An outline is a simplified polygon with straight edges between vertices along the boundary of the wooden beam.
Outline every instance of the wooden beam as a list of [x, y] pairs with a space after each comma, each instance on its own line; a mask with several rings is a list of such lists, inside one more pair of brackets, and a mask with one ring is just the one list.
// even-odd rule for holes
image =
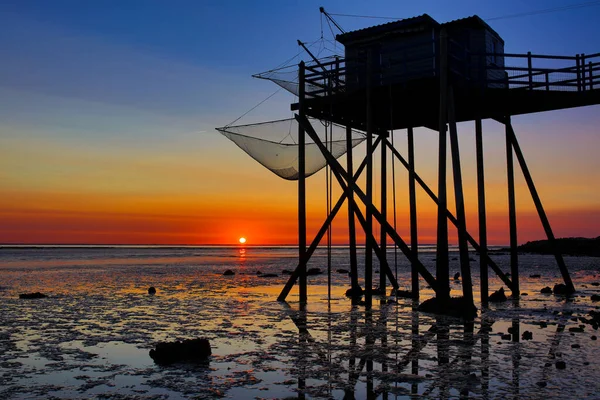
[[[306, 256], [306, 198], [305, 144], [305, 132], [303, 127], [299, 124], [298, 129], [298, 172], [299, 176], [298, 181], [298, 240], [299, 262], [301, 266], [299, 273], [300, 282], [299, 285], [299, 297], [300, 303], [307, 303], [307, 287], [306, 264], [305, 260]], [[305, 115], [304, 103], [305, 91], [304, 83], [305, 65], [303, 61], [299, 64], [299, 114], [303, 116]]]
[[510, 122], [510, 117], [507, 117], [505, 123], [507, 171], [508, 204], [509, 218], [510, 253], [511, 274], [513, 286], [511, 290], [514, 297], [518, 297], [520, 293], [519, 282], [518, 252], [516, 209], [515, 189], [514, 178], [513, 151], [509, 130]]
[[[409, 185], [410, 220], [411, 251], [418, 257], [418, 236], [417, 213], [416, 190], [415, 155], [414, 157], [414, 135], [413, 128], [409, 127], [407, 130], [408, 146], [408, 157]], [[418, 271], [415, 265], [411, 263], [411, 290], [414, 298], [419, 298], [419, 276]]]
[[538, 193], [518, 142], [511, 123], [508, 120], [507, 130], [511, 143], [516, 155], [533, 200], [544, 229], [551, 248], [554, 249], [554, 254], [565, 284], [570, 292], [574, 292], [575, 289], [562, 255], [559, 250], [552, 230]]

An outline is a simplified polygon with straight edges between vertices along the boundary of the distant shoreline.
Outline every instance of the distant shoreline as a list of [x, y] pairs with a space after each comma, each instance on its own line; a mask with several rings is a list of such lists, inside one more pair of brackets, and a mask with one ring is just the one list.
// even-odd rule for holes
[[[560, 238], [556, 239], [556, 245], [562, 255], [600, 257], [600, 236], [595, 238], [572, 237], [564, 238]], [[528, 242], [522, 245], [518, 246], [518, 251], [523, 253], [546, 254], [554, 254], [555, 250], [550, 244], [549, 240], [538, 240]], [[510, 251], [509, 247], [502, 250], [505, 251]]]

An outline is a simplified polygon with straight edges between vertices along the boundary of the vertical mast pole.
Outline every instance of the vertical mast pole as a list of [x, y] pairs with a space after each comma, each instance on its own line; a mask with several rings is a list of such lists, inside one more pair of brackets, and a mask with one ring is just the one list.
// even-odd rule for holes
[[440, 66], [439, 70], [440, 82], [439, 136], [438, 175], [438, 199], [437, 222], [436, 275], [437, 288], [436, 297], [443, 302], [449, 298], [449, 271], [448, 248], [447, 204], [446, 181], [446, 158], [447, 154], [446, 145], [447, 100], [448, 80], [447, 55], [447, 34], [445, 28], [442, 28], [440, 34]]
[[485, 198], [485, 187], [484, 170], [482, 132], [482, 122], [480, 118], [475, 121], [476, 135], [476, 151], [477, 173], [478, 203], [479, 229], [480, 261], [480, 271], [481, 301], [482, 305], [487, 306], [489, 290], [488, 285], [487, 245], [486, 205]]
[[[410, 226], [411, 250], [416, 258], [418, 255], [418, 231], [417, 220], [416, 197], [415, 159], [414, 158], [414, 141], [413, 128], [409, 127], [407, 131], [408, 141], [408, 152], [409, 174], [409, 191], [410, 213]], [[411, 290], [414, 299], [419, 298], [419, 274], [415, 263], [411, 263]]]
[[[306, 252], [306, 196], [305, 173], [305, 131], [301, 124], [298, 124], [298, 209], [298, 229], [299, 235], [298, 239], [299, 253], [299, 263], [300, 267], [299, 276], [299, 302], [304, 305], [307, 301], [307, 278], [306, 273], [307, 267], [305, 262]], [[303, 61], [299, 64], [299, 113], [302, 118], [305, 114], [304, 104], [305, 90], [305, 65]]]
[[508, 198], [509, 220], [510, 244], [510, 253], [511, 275], [513, 287], [511, 288], [513, 297], [518, 297], [520, 293], [519, 282], [518, 253], [517, 248], [518, 244], [517, 239], [516, 202], [515, 195], [514, 172], [513, 155], [513, 149], [510, 134], [510, 128], [511, 124], [510, 119], [510, 115], [505, 119], [506, 137], [507, 174]]

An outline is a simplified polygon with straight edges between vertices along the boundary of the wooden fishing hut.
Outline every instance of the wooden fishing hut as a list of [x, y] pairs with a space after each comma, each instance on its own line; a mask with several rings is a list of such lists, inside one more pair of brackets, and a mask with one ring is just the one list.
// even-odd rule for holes
[[[479, 262], [482, 303], [486, 305], [488, 297], [488, 269], [492, 269], [515, 296], [519, 296], [519, 271], [517, 249], [517, 229], [513, 155], [517, 159], [548, 239], [552, 243], [555, 238], [511, 123], [511, 116], [596, 104], [600, 103], [600, 53], [589, 55], [559, 56], [505, 53], [502, 37], [480, 18], [474, 16], [441, 24], [426, 14], [340, 34], [335, 38], [345, 47], [345, 57], [326, 62], [299, 65], [299, 99], [291, 107], [299, 124], [299, 169], [298, 192], [299, 264], [278, 298], [283, 301], [297, 281], [301, 304], [307, 301], [306, 264], [343, 202], [348, 201], [348, 215], [352, 289], [358, 289], [355, 226], [355, 216], [366, 235], [364, 290], [366, 306], [371, 306], [373, 290], [372, 253], [378, 257], [380, 265], [379, 290], [385, 290], [388, 278], [395, 290], [399, 288], [385, 258], [389, 240], [402, 251], [412, 264], [411, 297], [419, 298], [419, 275], [433, 288], [441, 305], [449, 301], [448, 221], [457, 228], [464, 306], [474, 308], [471, 272], [468, 250], [469, 245], [480, 254]], [[487, 245], [482, 126], [482, 119], [494, 119], [505, 126], [508, 204], [510, 239], [510, 277], [500, 269], [488, 254]], [[306, 135], [319, 146], [343, 193], [311, 244], [307, 247], [306, 235], [305, 180], [303, 171], [304, 142]], [[477, 239], [469, 234], [466, 224], [457, 122], [474, 121], [475, 127], [479, 235]], [[387, 153], [400, 161], [409, 172], [410, 236], [408, 241], [401, 237], [388, 221], [387, 198]], [[308, 116], [347, 126], [348, 136], [354, 128], [366, 132], [366, 156], [358, 168], [353, 163], [352, 146], [348, 146], [346, 165], [341, 165], [330, 153], [308, 122]], [[418, 183], [437, 205], [437, 239], [435, 276], [427, 270], [419, 259], [418, 242], [416, 188]], [[415, 127], [425, 127], [439, 132], [437, 192], [426, 185], [415, 169], [413, 136]], [[378, 145], [381, 153], [380, 176], [381, 204], [373, 204], [373, 155]], [[389, 140], [389, 131], [407, 129], [408, 154], [406, 160]], [[448, 151], [450, 155], [454, 189], [455, 215], [448, 210], [446, 171]], [[561, 253], [556, 252], [555, 257], [567, 290], [575, 291]], [[375, 240], [373, 220], [381, 227], [380, 241]], [[364, 169], [366, 176], [364, 187], [358, 186], [357, 179]], [[364, 216], [357, 205], [359, 200], [366, 208]]]

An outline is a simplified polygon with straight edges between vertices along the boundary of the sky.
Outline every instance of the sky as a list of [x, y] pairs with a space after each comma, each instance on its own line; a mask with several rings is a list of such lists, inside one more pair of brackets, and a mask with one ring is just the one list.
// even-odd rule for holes
[[[321, 5], [331, 13], [405, 18], [427, 13], [440, 22], [478, 14], [504, 38], [506, 52], [563, 55], [600, 53], [600, 2], [559, 11], [507, 18], [492, 18], [579, 4], [583, 1], [550, 0], [514, 1], [318, 1], [180, 1], [124, 0], [86, 1], [2, 0], [0, 8], [0, 244], [230, 244], [245, 236], [250, 244], [297, 244], [297, 186], [294, 182], [282, 180], [254, 161], [213, 128], [231, 123], [278, 89], [271, 82], [255, 79], [251, 75], [277, 67], [290, 58], [299, 63], [297, 39], [310, 43], [333, 35], [318, 13]], [[513, 124], [556, 236], [600, 236], [600, 163], [599, 106], [513, 117]], [[484, 121], [489, 242], [496, 245], [508, 243], [506, 175], [503, 127], [492, 121]], [[477, 211], [473, 124], [459, 124], [459, 129], [469, 232], [477, 235]], [[517, 168], [518, 242], [543, 238], [543, 232], [522, 176]], [[416, 130], [417, 170], [432, 189], [437, 187], [436, 133], [425, 129]], [[308, 220], [309, 242], [325, 217], [325, 173], [321, 172], [308, 179]], [[279, 93], [238, 121], [244, 123], [290, 118], [292, 97]], [[420, 243], [435, 241], [435, 207], [421, 190], [418, 194]], [[406, 173], [397, 166], [397, 230], [406, 238], [409, 231]], [[338, 23], [347, 31], [382, 23], [388, 20], [335, 16]], [[342, 217], [333, 227], [334, 243], [347, 243], [346, 223]], [[399, 149], [406, 155], [406, 131], [393, 133]]]

